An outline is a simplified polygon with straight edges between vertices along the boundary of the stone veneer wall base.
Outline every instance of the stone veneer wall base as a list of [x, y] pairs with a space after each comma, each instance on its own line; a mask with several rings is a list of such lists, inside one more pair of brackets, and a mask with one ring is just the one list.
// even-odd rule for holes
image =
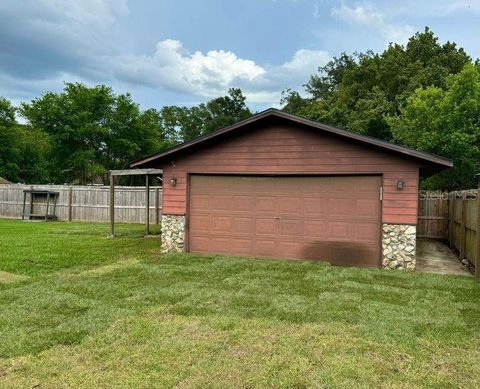
[[161, 224], [161, 249], [162, 253], [175, 253], [184, 252], [185, 230], [185, 216], [179, 215], [162, 215]]
[[382, 264], [384, 268], [406, 270], [414, 270], [416, 262], [416, 226], [411, 225], [393, 224], [383, 224], [382, 233]]

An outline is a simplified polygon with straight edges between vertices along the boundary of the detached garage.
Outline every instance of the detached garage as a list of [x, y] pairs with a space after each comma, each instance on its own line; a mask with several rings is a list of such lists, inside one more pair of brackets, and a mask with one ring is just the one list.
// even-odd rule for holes
[[246, 120], [133, 163], [132, 168], [163, 168], [162, 252], [191, 252], [280, 258], [320, 260], [342, 265], [411, 269], [415, 268], [415, 249], [419, 174], [429, 175], [452, 166], [452, 162], [446, 159], [300, 118], [274, 109], [269, 109]]

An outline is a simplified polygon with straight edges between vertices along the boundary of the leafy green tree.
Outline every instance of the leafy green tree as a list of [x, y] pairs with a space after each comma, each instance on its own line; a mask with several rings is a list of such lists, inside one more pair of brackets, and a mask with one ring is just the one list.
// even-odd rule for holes
[[199, 108], [201, 117], [205, 118], [203, 125], [202, 134], [205, 134], [233, 124], [237, 122], [245, 119], [252, 115], [252, 114], [245, 102], [246, 98], [240, 89], [236, 88], [230, 88], [227, 95], [213, 99], [207, 102], [206, 105], [200, 104]]
[[395, 140], [399, 142], [417, 149], [445, 156], [454, 160], [454, 168], [432, 177], [423, 182], [424, 187], [434, 189], [455, 189], [470, 188], [475, 186], [474, 174], [480, 172], [480, 68], [468, 63], [459, 74], [448, 76], [444, 82], [445, 88], [431, 86], [417, 89], [411, 96], [407, 98], [405, 106], [401, 108], [399, 114], [388, 118]]
[[18, 155], [17, 160], [18, 169], [17, 178], [13, 181], [27, 183], [51, 183], [50, 171], [52, 167], [50, 161], [51, 142], [49, 136], [39, 129], [26, 125], [16, 125], [16, 134]]
[[154, 152], [161, 148], [165, 147], [165, 138], [160, 131], [160, 115], [156, 110], [151, 109], [141, 112], [137, 103], [133, 103], [130, 94], [115, 96], [105, 123], [106, 132], [105, 149], [101, 150], [101, 164], [109, 169], [123, 169], [128, 167], [130, 162], [135, 159]]
[[173, 144], [188, 141], [205, 134], [232, 124], [247, 118], [253, 114], [245, 104], [246, 99], [240, 89], [231, 88], [226, 96], [215, 98], [205, 103], [190, 107], [167, 106], [162, 108], [160, 112], [161, 120], [162, 133], [166, 134], [167, 143]]
[[15, 109], [9, 100], [8, 100], [0, 96], [0, 175], [10, 180], [18, 180], [18, 170], [19, 168], [17, 163], [18, 155], [18, 151], [16, 147], [15, 126], [17, 125], [15, 117]]
[[472, 61], [463, 49], [450, 42], [441, 45], [432, 31], [427, 28], [411, 37], [406, 45], [391, 44], [383, 53], [379, 54], [370, 51], [351, 56], [344, 53], [319, 69], [319, 74], [312, 75], [305, 88], [309, 96], [303, 103], [299, 100], [299, 95], [290, 92], [283, 101], [285, 110], [317, 121], [321, 121], [368, 135], [392, 141], [391, 127], [386, 117], [399, 113], [407, 98], [418, 88], [432, 86], [443, 88], [448, 75], [460, 72], [464, 65]]
[[63, 93], [49, 92], [29, 103], [23, 103], [21, 107], [21, 113], [33, 127], [41, 130], [48, 134], [52, 142], [51, 158], [52, 164], [52, 180], [60, 183], [67, 182], [86, 183], [105, 172], [106, 168], [100, 165], [99, 156], [106, 146], [107, 132], [103, 125], [108, 117], [110, 108], [113, 103], [113, 97], [110, 89], [104, 86], [89, 88], [81, 84], [66, 84]]
[[15, 117], [16, 111], [10, 101], [4, 98], [0, 98], [0, 176], [4, 177], [13, 182], [29, 182], [44, 183], [49, 181], [48, 166], [48, 152], [50, 145], [47, 135], [40, 131], [28, 126], [18, 124]]
[[282, 110], [288, 113], [292, 114], [296, 114], [306, 109], [310, 102], [306, 99], [302, 98], [299, 92], [289, 88], [286, 90], [282, 91], [282, 95], [280, 103], [283, 107]]
[[91, 88], [79, 83], [67, 83], [62, 93], [49, 92], [29, 103], [22, 104], [21, 113], [33, 127], [46, 133], [51, 141], [51, 177], [54, 182], [88, 183], [99, 177], [106, 178], [107, 170], [126, 167], [131, 160], [158, 150], [162, 145], [162, 140], [159, 116], [154, 110], [141, 112], [137, 104], [133, 102], [130, 95], [115, 95], [109, 87], [100, 85]]
[[357, 66], [354, 56], [349, 55], [343, 52], [339, 57], [335, 57], [323, 67], [318, 68], [320, 74], [311, 76], [309, 81], [305, 86], [306, 91], [316, 100], [326, 99], [333, 96], [337, 92], [339, 87], [342, 82], [345, 72], [354, 68]]

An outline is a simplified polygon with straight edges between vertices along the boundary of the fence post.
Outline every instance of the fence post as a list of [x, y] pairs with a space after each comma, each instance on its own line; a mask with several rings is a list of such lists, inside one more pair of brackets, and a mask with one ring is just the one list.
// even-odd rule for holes
[[156, 188], [155, 191], [155, 224], [158, 225], [159, 223], [159, 188]]
[[454, 245], [453, 238], [454, 234], [453, 230], [455, 225], [454, 222], [455, 200], [452, 201], [452, 192], [451, 192], [449, 193], [448, 194], [448, 226], [449, 228], [448, 233], [448, 237], [450, 249], [453, 249]]
[[68, 192], [68, 221], [71, 222], [72, 220], [72, 206], [73, 190], [71, 186], [70, 185]]
[[115, 194], [114, 196], [115, 184], [115, 178], [110, 172], [110, 179], [109, 200], [109, 207], [110, 227], [110, 234], [113, 238], [114, 234], [115, 228], [114, 222], [115, 222], [114, 212], [115, 212], [114, 202]]
[[145, 221], [145, 232], [147, 236], [150, 234], [150, 198], [149, 193], [150, 195], [149, 177], [147, 174], [146, 177], [145, 185], [146, 191], [146, 202]]
[[[33, 214], [33, 206], [34, 208], [33, 203], [34, 205], [33, 198], [33, 193], [30, 193], [30, 214]], [[30, 190], [34, 191], [33, 190], [33, 186], [30, 186]], [[31, 218], [29, 215], [29, 219]]]
[[459, 249], [460, 256], [460, 260], [464, 259], [465, 257], [466, 239], [466, 202], [467, 200], [466, 191], [462, 191], [461, 206], [461, 223], [460, 250]]
[[477, 194], [476, 199], [477, 204], [476, 223], [476, 234], [475, 236], [476, 242], [475, 248], [476, 246], [475, 270], [475, 277], [480, 277], [480, 189], [477, 189], [476, 194]]

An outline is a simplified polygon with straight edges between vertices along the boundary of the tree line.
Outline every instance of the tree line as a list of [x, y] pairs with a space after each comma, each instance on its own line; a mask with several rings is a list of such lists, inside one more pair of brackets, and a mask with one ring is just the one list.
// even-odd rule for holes
[[[0, 98], [0, 175], [11, 182], [42, 183], [70, 183], [85, 184], [95, 182], [105, 183], [108, 178], [108, 171], [112, 169], [126, 169], [131, 161], [159, 151], [252, 116], [240, 89], [231, 88], [227, 95], [192, 107], [166, 106], [159, 110], [153, 109], [141, 110], [128, 94], [115, 95], [110, 87], [102, 85], [91, 87], [78, 83], [66, 83], [63, 91], [59, 93], [49, 92], [16, 108], [6, 98]], [[27, 124], [18, 123], [17, 114], [26, 120]]]
[[[480, 171], [480, 66], [461, 48], [451, 42], [440, 44], [433, 32], [427, 28], [410, 38], [405, 45], [392, 43], [382, 52], [344, 53], [334, 58], [309, 78], [301, 92], [289, 89], [283, 92], [281, 103], [283, 110], [310, 119], [453, 159], [455, 168], [422, 181], [423, 188], [449, 190], [476, 186], [474, 175]], [[66, 83], [63, 92], [57, 93], [49, 92], [38, 98], [15, 107], [5, 98], [0, 99], [0, 175], [14, 182], [43, 183], [87, 183], [106, 180], [108, 170], [126, 168], [131, 161], [234, 123], [252, 115], [241, 89], [231, 88], [226, 95], [191, 107], [177, 106], [141, 110], [128, 94], [115, 95], [110, 87], [102, 85], [90, 87], [77, 83]], [[19, 115], [26, 124], [17, 122]]]

